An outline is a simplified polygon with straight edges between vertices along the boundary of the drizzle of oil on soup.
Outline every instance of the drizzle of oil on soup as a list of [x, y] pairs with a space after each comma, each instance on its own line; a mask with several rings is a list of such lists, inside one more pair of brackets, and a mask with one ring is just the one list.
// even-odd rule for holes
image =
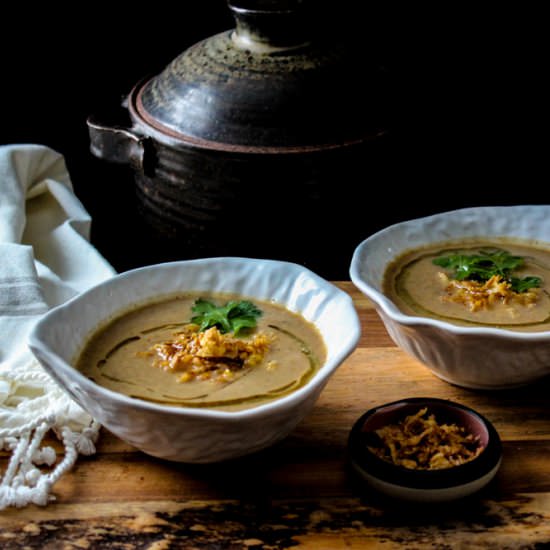
[[226, 383], [216, 380], [195, 380], [188, 382], [178, 382], [178, 374], [151, 366], [151, 358], [142, 353], [158, 343], [165, 342], [193, 316], [191, 309], [197, 299], [202, 298], [221, 304], [231, 300], [250, 299], [239, 295], [229, 294], [189, 293], [172, 297], [128, 311], [95, 333], [86, 345], [77, 360], [77, 368], [95, 382], [109, 389], [137, 398], [169, 405], [232, 411], [253, 407], [286, 395], [304, 385], [326, 360], [326, 348], [322, 337], [317, 328], [300, 315], [274, 303], [251, 299], [263, 312], [253, 333], [264, 332], [273, 339], [268, 351], [261, 363], [243, 371]]
[[[460, 242], [443, 242], [407, 251], [392, 262], [385, 271], [383, 283], [383, 292], [406, 314], [444, 320], [461, 326], [490, 326], [522, 332], [534, 332], [550, 330], [550, 243], [539, 243], [517, 239], [492, 238], [491, 240], [473, 239]], [[529, 305], [502, 303], [483, 309], [471, 311], [463, 305], [445, 299], [445, 292], [440, 275], [444, 268], [433, 264], [433, 259], [451, 252], [455, 253], [474, 254], [483, 249], [503, 249], [524, 259], [524, 264], [518, 271], [517, 276], [538, 276], [542, 282], [536, 303]]]

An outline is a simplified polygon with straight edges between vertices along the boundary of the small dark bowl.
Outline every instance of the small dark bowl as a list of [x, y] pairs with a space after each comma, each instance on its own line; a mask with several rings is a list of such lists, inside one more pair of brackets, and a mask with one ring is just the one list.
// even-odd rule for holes
[[[384, 495], [401, 500], [421, 502], [440, 502], [454, 500], [468, 496], [478, 491], [490, 482], [498, 471], [502, 456], [502, 446], [500, 438], [494, 426], [479, 413], [463, 405], [446, 400], [434, 398], [410, 398], [397, 401], [374, 408], [366, 412], [355, 422], [349, 435], [348, 446], [350, 462], [357, 474], [373, 488]], [[435, 414], [437, 420], [462, 426], [469, 432], [477, 436], [484, 449], [477, 457], [463, 464], [443, 469], [425, 470], [415, 470], [396, 465], [380, 458], [368, 449], [370, 435], [376, 430], [386, 425], [396, 423], [409, 415], [417, 413], [423, 407], [428, 407], [428, 414]]]

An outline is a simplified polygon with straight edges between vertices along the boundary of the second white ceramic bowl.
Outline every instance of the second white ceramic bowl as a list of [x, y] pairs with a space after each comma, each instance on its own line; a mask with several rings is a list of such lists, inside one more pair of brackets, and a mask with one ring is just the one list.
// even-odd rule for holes
[[394, 224], [372, 235], [359, 244], [353, 255], [350, 268], [350, 279], [373, 303], [389, 334], [398, 346], [427, 366], [434, 374], [451, 383], [474, 389], [502, 389], [530, 383], [550, 374], [550, 332], [527, 333], [495, 328], [457, 326], [441, 320], [404, 314], [382, 291], [384, 273], [389, 263], [408, 250], [438, 242], [447, 242], [467, 238], [509, 237], [535, 241], [550, 249], [550, 205], [522, 205], [503, 207], [481, 207], [461, 209]]

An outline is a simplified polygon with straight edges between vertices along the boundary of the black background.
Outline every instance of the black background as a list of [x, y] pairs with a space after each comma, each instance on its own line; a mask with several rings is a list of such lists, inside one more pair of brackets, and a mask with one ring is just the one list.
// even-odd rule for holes
[[[327, 36], [344, 37], [391, 75], [391, 146], [384, 183], [370, 182], [357, 188], [364, 206], [364, 224], [344, 243], [327, 242], [326, 257], [312, 261], [304, 250], [303, 264], [311, 264], [328, 278], [347, 278], [350, 253], [360, 240], [389, 223], [464, 206], [550, 203], [548, 168], [548, 43], [542, 15], [529, 8], [478, 7], [380, 8], [373, 3], [344, 1], [314, 4], [314, 24]], [[2, 55], [0, 143], [42, 143], [64, 154], [76, 192], [93, 217], [92, 241], [118, 271], [165, 258], [153, 251], [134, 208], [132, 173], [127, 168], [98, 161], [88, 151], [87, 116], [117, 104], [144, 75], [159, 73], [169, 61], [198, 40], [233, 27], [233, 20], [223, 0], [203, 0], [195, 2], [150, 3], [143, 7], [127, 2], [85, 4], [72, 7], [13, 5], [5, 10], [0, 45]], [[330, 223], [345, 223], [346, 212], [338, 212]], [[335, 262], [330, 255], [334, 246], [345, 251]]]

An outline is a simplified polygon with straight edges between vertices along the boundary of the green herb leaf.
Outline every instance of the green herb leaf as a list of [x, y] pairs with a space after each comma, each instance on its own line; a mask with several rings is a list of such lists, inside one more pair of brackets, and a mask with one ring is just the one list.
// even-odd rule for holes
[[541, 278], [533, 276], [529, 276], [522, 279], [515, 277], [511, 277], [510, 280], [512, 290], [518, 293], [524, 292], [532, 288], [537, 288], [541, 286]]
[[257, 318], [262, 314], [261, 310], [250, 301], [231, 301], [222, 306], [218, 306], [202, 298], [195, 301], [192, 312], [196, 314], [192, 317], [191, 322], [199, 325], [199, 330], [203, 331], [214, 326], [216, 326], [222, 333], [233, 332], [236, 337], [243, 329], [255, 328], [257, 322]]
[[492, 276], [497, 275], [511, 284], [512, 289], [516, 292], [524, 292], [531, 288], [540, 286], [541, 282], [540, 278], [531, 276], [523, 278], [512, 277], [511, 273], [524, 265], [524, 259], [518, 256], [514, 256], [505, 250], [496, 249], [492, 250], [482, 250], [477, 254], [468, 255], [460, 254], [450, 254], [445, 256], [441, 256], [433, 260], [434, 264], [447, 269], [453, 272], [452, 277], [457, 280], [470, 280], [482, 282], [489, 280]]

